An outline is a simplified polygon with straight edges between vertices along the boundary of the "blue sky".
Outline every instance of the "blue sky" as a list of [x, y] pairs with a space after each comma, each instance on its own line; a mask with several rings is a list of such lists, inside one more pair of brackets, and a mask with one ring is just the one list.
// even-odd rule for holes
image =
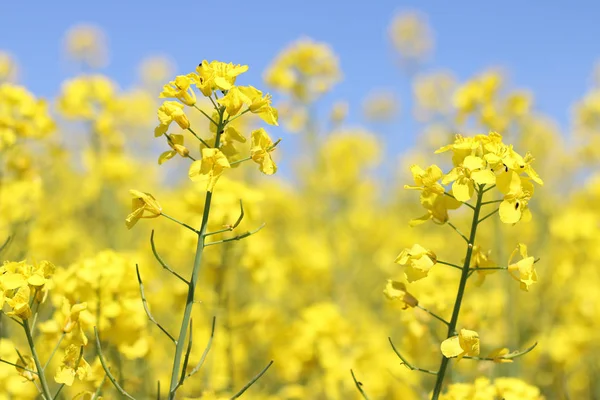
[[[134, 82], [138, 62], [151, 54], [168, 54], [175, 60], [180, 72], [189, 72], [204, 58], [248, 64], [251, 68], [243, 82], [255, 84], [260, 80], [262, 72], [279, 50], [303, 35], [330, 43], [339, 56], [345, 79], [336, 89], [331, 99], [347, 99], [351, 105], [351, 120], [360, 121], [359, 109], [362, 98], [373, 88], [389, 87], [397, 90], [406, 116], [410, 107], [409, 81], [396, 67], [387, 36], [387, 28], [395, 12], [417, 9], [427, 16], [435, 36], [435, 53], [425, 69], [445, 68], [452, 70], [462, 80], [491, 66], [505, 67], [514, 85], [531, 89], [535, 94], [536, 109], [553, 116], [564, 128], [568, 126], [569, 108], [589, 87], [592, 69], [600, 54], [600, 25], [597, 20], [600, 10], [600, 3], [590, 1], [572, 2], [566, 8], [566, 2], [505, 0], [500, 2], [464, 1], [329, 1], [325, 0], [281, 1], [178, 2], [124, 1], [105, 0], [101, 1], [3, 2], [0, 13], [0, 48], [15, 54], [22, 69], [21, 82], [41, 96], [52, 96], [57, 92], [61, 81], [73, 72], [61, 57], [61, 41], [66, 30], [76, 23], [87, 22], [104, 27], [109, 39], [111, 64], [102, 70], [125, 87]], [[393, 126], [382, 129], [384, 134], [398, 138], [398, 144], [410, 143], [417, 133], [416, 125], [402, 119]]]

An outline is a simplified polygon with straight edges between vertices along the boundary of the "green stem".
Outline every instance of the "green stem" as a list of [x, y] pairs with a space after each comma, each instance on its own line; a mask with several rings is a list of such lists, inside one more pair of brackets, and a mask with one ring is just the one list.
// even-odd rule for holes
[[43, 397], [48, 400], [53, 399], [52, 395], [44, 374], [44, 371], [39, 358], [36, 351], [33, 337], [28, 322], [24, 320], [23, 325], [27, 339], [36, 368], [38, 377], [40, 381], [42, 392]]
[[[185, 341], [186, 335], [189, 327], [194, 300], [195, 290], [198, 282], [205, 244], [205, 235], [207, 230], [212, 198], [212, 191], [207, 191], [206, 195], [202, 220], [200, 230], [196, 231], [198, 236], [196, 251], [192, 273], [188, 286], [188, 293], [183, 317], [179, 334], [177, 338], [175, 355], [174, 358], [168, 399], [173, 400], [179, 383], [181, 364], [186, 342]], [[219, 108], [219, 122], [217, 129], [215, 144], [215, 148], [218, 148], [220, 144], [220, 139], [224, 126], [223, 116], [224, 112], [224, 108]]]
[[[470, 235], [468, 242], [466, 255], [462, 270], [461, 276], [451, 319], [448, 328], [447, 338], [452, 337], [455, 332], [458, 320], [460, 310], [469, 274], [471, 258], [473, 250], [479, 219], [479, 214], [481, 209], [481, 205], [484, 191], [482, 186], [478, 192], [477, 201], [475, 206]], [[441, 392], [446, 370], [450, 359], [442, 356], [440, 367], [438, 371], [436, 382], [431, 400], [437, 400]]]

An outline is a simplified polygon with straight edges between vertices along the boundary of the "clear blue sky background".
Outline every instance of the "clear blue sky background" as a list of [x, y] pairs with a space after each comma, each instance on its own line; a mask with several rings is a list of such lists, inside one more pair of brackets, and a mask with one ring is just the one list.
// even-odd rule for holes
[[[65, 31], [75, 23], [88, 22], [104, 27], [109, 39], [111, 64], [102, 70], [125, 87], [134, 82], [139, 61], [150, 54], [167, 54], [175, 59], [180, 72], [189, 72], [204, 58], [248, 64], [251, 68], [243, 82], [257, 84], [264, 69], [281, 48], [303, 35], [330, 43], [339, 56], [345, 79], [337, 87], [331, 99], [348, 99], [351, 105], [351, 121], [360, 122], [359, 108], [362, 98], [373, 88], [390, 87], [399, 92], [405, 117], [410, 109], [410, 86], [405, 76], [396, 68], [387, 35], [387, 28], [395, 12], [416, 9], [427, 15], [435, 34], [435, 52], [426, 69], [448, 68], [462, 80], [490, 66], [505, 66], [514, 85], [531, 89], [536, 94], [536, 109], [553, 116], [564, 128], [568, 126], [570, 105], [581, 97], [589, 85], [592, 68], [600, 54], [600, 3], [592, 1], [571, 2], [506, 0], [499, 2], [465, 1], [338, 1], [316, 0], [290, 1], [153, 1], [125, 0], [81, 1], [3, 1], [0, 7], [0, 49], [8, 50], [17, 57], [22, 69], [22, 82], [38, 95], [51, 96], [57, 93], [61, 81], [72, 73], [61, 60], [61, 43]], [[416, 126], [404, 117], [392, 127], [381, 128], [390, 145], [411, 143], [417, 133]]]

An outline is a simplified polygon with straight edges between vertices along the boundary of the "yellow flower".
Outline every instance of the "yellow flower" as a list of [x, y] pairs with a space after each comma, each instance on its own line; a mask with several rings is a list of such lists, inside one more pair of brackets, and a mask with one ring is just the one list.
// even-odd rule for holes
[[417, 165], [412, 165], [410, 169], [414, 179], [416, 186], [404, 185], [404, 189], [423, 190], [427, 190], [434, 193], [443, 194], [445, 189], [437, 182], [442, 178], [443, 174], [442, 170], [436, 165], [430, 165], [425, 171]]
[[488, 355], [488, 358], [492, 358], [495, 363], [512, 363], [514, 359], [506, 358], [504, 357], [510, 354], [510, 352], [508, 348], [499, 348], [494, 350]]
[[172, 150], [164, 152], [159, 156], [158, 163], [160, 165], [166, 161], [172, 158], [178, 153], [181, 157], [187, 157], [189, 151], [184, 145], [184, 136], [176, 134], [168, 134], [168, 143]]
[[160, 124], [154, 129], [155, 137], [158, 137], [166, 133], [172, 121], [174, 121], [184, 130], [190, 128], [190, 123], [183, 110], [185, 105], [174, 101], [165, 101], [159, 108], [157, 113]]
[[383, 292], [386, 297], [390, 300], [401, 300], [403, 307], [401, 308], [406, 309], [410, 307], [414, 307], [418, 305], [418, 301], [413, 295], [408, 292], [404, 283], [395, 281], [388, 279], [386, 286]]
[[406, 267], [404, 271], [409, 283], [423, 278], [427, 276], [429, 271], [437, 262], [437, 256], [431, 251], [426, 249], [418, 244], [414, 244], [410, 249], [407, 248], [402, 251], [395, 260], [395, 263]]
[[528, 203], [532, 196], [534, 191], [534, 185], [526, 178], [521, 176], [516, 172], [510, 170], [497, 176], [497, 187], [500, 192], [504, 194], [504, 198], [499, 207], [499, 213], [501, 221], [508, 224], [514, 224], [522, 220], [526, 222], [530, 221], [532, 217], [530, 210], [528, 208]]
[[126, 226], [130, 229], [142, 218], [155, 218], [160, 216], [162, 212], [161, 206], [151, 194], [142, 192], [135, 190], [130, 190], [131, 195], [133, 196], [132, 203], [132, 211], [126, 219]]
[[19, 287], [16, 293], [12, 298], [7, 298], [6, 303], [13, 309], [5, 314], [11, 316], [15, 316], [24, 320], [29, 319], [32, 315], [31, 309], [29, 305], [30, 301], [30, 297], [31, 291], [29, 285], [26, 285]]
[[263, 96], [263, 92], [251, 86], [240, 86], [239, 89], [247, 98], [250, 111], [258, 116], [269, 125], [278, 125], [278, 111], [271, 106], [271, 97], [270, 93]]
[[480, 157], [469, 155], [464, 158], [461, 166], [453, 168], [441, 181], [445, 185], [453, 181], [452, 189], [452, 193], [458, 201], [465, 202], [471, 199], [474, 193], [474, 185], [480, 185], [493, 184], [497, 181], [494, 172], [486, 168], [486, 162]]
[[70, 387], [73, 383], [76, 376], [78, 378], [83, 381], [87, 376], [91, 369], [89, 364], [84, 359], [81, 351], [81, 347], [71, 344], [66, 348], [62, 363], [56, 373], [54, 378], [56, 383], [63, 383]]
[[196, 102], [196, 95], [191, 86], [192, 81], [189, 76], [180, 75], [176, 77], [174, 81], [169, 82], [168, 84], [164, 85], [163, 90], [159, 97], [162, 98], [176, 98], [185, 104], [189, 106], [193, 106]]
[[252, 160], [258, 164], [259, 164], [259, 170], [267, 175], [272, 175], [277, 171], [277, 167], [271, 157], [270, 153], [273, 149], [273, 142], [263, 128], [252, 131], [251, 138], [252, 142], [251, 147], [251, 154]]
[[243, 105], [249, 101], [249, 100], [245, 94], [243, 94], [237, 86], [233, 86], [222, 99], [217, 100], [219, 104], [223, 105], [230, 116], [234, 116], [239, 113]]
[[480, 352], [480, 342], [478, 333], [474, 331], [465, 329], [461, 329], [459, 335], [448, 338], [441, 343], [441, 351], [444, 356], [448, 358], [457, 357], [458, 361], [465, 356], [478, 356]]
[[84, 332], [79, 320], [81, 312], [87, 309], [87, 301], [79, 304], [75, 304], [69, 308], [69, 303], [67, 299], [64, 299], [63, 304], [63, 313], [67, 316], [64, 322], [62, 329], [64, 333], [71, 333], [76, 328], [78, 328], [74, 335], [78, 343], [83, 345], [87, 345], [88, 340]]
[[458, 209], [462, 204], [461, 202], [449, 196], [437, 193], [431, 190], [423, 190], [420, 197], [420, 201], [422, 205], [427, 211], [427, 213], [421, 217], [414, 219], [409, 222], [409, 225], [413, 227], [431, 220], [437, 224], [445, 224], [449, 219], [448, 210], [453, 209]]
[[498, 271], [495, 269], [489, 269], [497, 266], [496, 265], [495, 262], [491, 260], [491, 250], [484, 252], [480, 245], [473, 246], [473, 250], [471, 259], [470, 268], [476, 269], [478, 275], [478, 279], [475, 285], [480, 286], [484, 282], [486, 275], [494, 273]]
[[26, 355], [22, 355], [17, 358], [15, 363], [18, 374], [28, 380], [33, 382], [38, 377], [33, 373], [28, 371], [36, 371], [35, 361], [32, 356]]
[[204, 180], [208, 180], [206, 190], [212, 192], [216, 183], [225, 170], [226, 169], [231, 167], [227, 158], [219, 149], [211, 148], [204, 148], [202, 151], [202, 159], [194, 162], [191, 164], [188, 174], [190, 179], [195, 182]]
[[[535, 269], [535, 258], [527, 255], [527, 245], [519, 243], [509, 258], [508, 265], [509, 263], [508, 269], [511, 276], [520, 282], [520, 288], [525, 291], [528, 291], [530, 286], [535, 283], [537, 283], [537, 273]], [[522, 259], [511, 265], [512, 260], [518, 253], [521, 255]], [[518, 272], [518, 275], [515, 273]]]

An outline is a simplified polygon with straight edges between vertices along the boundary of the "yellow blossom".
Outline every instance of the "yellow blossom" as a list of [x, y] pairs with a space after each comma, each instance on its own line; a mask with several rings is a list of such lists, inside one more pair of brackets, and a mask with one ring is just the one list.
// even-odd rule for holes
[[183, 110], [185, 105], [174, 101], [165, 101], [159, 108], [157, 113], [160, 124], [154, 129], [155, 137], [158, 137], [166, 133], [172, 121], [174, 121], [183, 129], [187, 129], [190, 127], [190, 123], [186, 115]]
[[194, 106], [196, 102], [196, 97], [195, 93], [191, 87], [192, 80], [187, 76], [183, 76], [181, 75], [176, 77], [174, 81], [169, 82], [168, 84], [164, 85], [163, 90], [159, 97], [162, 98], [176, 98], [186, 105], [190, 106]]
[[267, 175], [272, 175], [277, 171], [277, 167], [271, 156], [270, 152], [273, 150], [273, 142], [263, 128], [261, 128], [252, 132], [251, 137], [252, 142], [251, 147], [251, 154], [252, 160], [258, 164], [259, 164], [259, 170]]
[[168, 143], [172, 150], [166, 151], [159, 156], [158, 163], [160, 165], [166, 161], [172, 158], [177, 154], [184, 158], [188, 156], [189, 151], [184, 145], [184, 136], [176, 134], [168, 134]]
[[70, 386], [73, 384], [76, 376], [80, 380], [84, 380], [90, 371], [90, 366], [82, 355], [82, 347], [71, 344], [66, 348], [62, 363], [55, 375], [55, 382], [64, 384]]
[[155, 218], [160, 216], [162, 212], [161, 206], [151, 194], [142, 192], [135, 190], [130, 190], [130, 194], [133, 196], [132, 203], [132, 211], [126, 219], [126, 226], [130, 229], [142, 218]]
[[[519, 243], [509, 258], [508, 265], [509, 263], [508, 269], [512, 277], [520, 282], [520, 288], [525, 291], [528, 291], [530, 286], [535, 283], [537, 283], [537, 273], [535, 269], [535, 258], [527, 255], [527, 246], [523, 244]], [[521, 255], [522, 259], [515, 263], [511, 263], [513, 259], [517, 254]]]
[[413, 295], [408, 292], [404, 283], [395, 281], [388, 279], [386, 286], [383, 292], [386, 297], [390, 300], [401, 300], [403, 307], [401, 308], [406, 309], [410, 307], [415, 307], [418, 305], [418, 301]]
[[225, 169], [231, 168], [226, 156], [218, 149], [212, 148], [204, 148], [202, 151], [202, 159], [196, 161], [191, 164], [188, 174], [190, 179], [195, 182], [207, 180], [207, 185], [206, 190], [212, 192], [220, 176], [224, 173]]
[[488, 184], [491, 185], [496, 182], [496, 176], [492, 171], [486, 168], [486, 162], [480, 157], [469, 155], [464, 158], [461, 166], [453, 168], [443, 179], [442, 182], [445, 185], [453, 181], [452, 192], [457, 201], [465, 202], [471, 199], [474, 193], [475, 185], [479, 186]]
[[441, 344], [441, 350], [443, 355], [448, 358], [457, 357], [458, 361], [465, 356], [478, 356], [480, 352], [480, 342], [478, 333], [474, 331], [465, 329], [461, 329], [458, 336], [451, 337], [445, 340]]
[[394, 262], [405, 267], [404, 271], [409, 283], [423, 278], [427, 276], [429, 271], [437, 262], [437, 256], [431, 251], [426, 249], [418, 244], [414, 244], [410, 249], [408, 248], [404, 249], [398, 256]]

